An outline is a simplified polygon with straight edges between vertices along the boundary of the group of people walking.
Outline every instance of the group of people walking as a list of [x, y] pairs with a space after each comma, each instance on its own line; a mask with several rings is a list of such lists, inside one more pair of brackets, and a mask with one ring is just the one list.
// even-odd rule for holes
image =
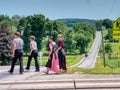
[[[58, 74], [59, 74], [61, 69], [65, 71], [65, 72], [67, 71], [66, 62], [66, 55], [64, 49], [64, 43], [62, 37], [61, 33], [60, 35], [59, 33], [57, 37], [58, 43], [58, 48], [55, 46], [57, 46], [52, 36], [49, 37], [49, 50], [47, 54], [48, 54], [48, 60], [45, 66], [46, 66], [46, 70], [45, 73], [48, 74], [50, 70], [51, 71], [52, 71]], [[11, 67], [9, 71], [9, 73], [11, 73], [12, 74], [14, 70], [14, 69], [17, 59], [19, 60], [20, 68], [20, 74], [23, 74], [24, 70], [23, 65], [23, 50], [24, 42], [20, 37], [20, 33], [18, 32], [17, 31], [14, 35], [13, 43], [12, 54], [12, 60]], [[29, 41], [30, 39], [30, 52], [28, 58], [27, 64], [25, 69], [28, 71], [30, 68], [30, 66], [32, 58], [34, 58], [35, 64], [35, 72], [39, 72], [40, 70], [39, 64], [38, 61], [38, 55], [37, 44], [35, 40], [35, 36], [30, 36]]]

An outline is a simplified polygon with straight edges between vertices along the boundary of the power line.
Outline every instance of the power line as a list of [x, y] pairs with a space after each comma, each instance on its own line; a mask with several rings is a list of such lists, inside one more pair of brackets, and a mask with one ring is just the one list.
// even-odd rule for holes
[[110, 17], [114, 8], [117, 1], [118, 0], [114, 0], [113, 4], [110, 11], [108, 15], [108, 19]]

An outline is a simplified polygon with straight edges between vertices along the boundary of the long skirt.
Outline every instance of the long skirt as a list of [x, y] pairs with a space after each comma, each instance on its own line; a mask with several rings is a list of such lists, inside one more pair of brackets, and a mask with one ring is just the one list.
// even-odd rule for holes
[[64, 53], [63, 55], [63, 52], [61, 50], [58, 52], [59, 62], [60, 69], [62, 69], [66, 71], [67, 70], [66, 63], [66, 54]]
[[47, 70], [52, 71], [58, 73], [59, 73], [60, 69], [59, 66], [59, 62], [57, 53], [52, 53], [51, 56], [51, 60], [50, 58], [51, 61], [48, 60], [47, 65], [46, 63]]

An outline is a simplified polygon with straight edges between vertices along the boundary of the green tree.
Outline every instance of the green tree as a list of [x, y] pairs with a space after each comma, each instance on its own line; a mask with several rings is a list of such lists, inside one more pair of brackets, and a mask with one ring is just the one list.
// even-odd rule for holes
[[0, 15], [0, 23], [2, 20], [9, 19], [10, 19], [9, 16], [5, 15]]
[[7, 26], [10, 30], [11, 28], [13, 25], [13, 24], [10, 18], [6, 15], [0, 15], [0, 24], [4, 24], [7, 25]]
[[95, 36], [95, 29], [93, 27], [86, 23], [78, 23], [74, 25], [73, 29], [75, 33], [75, 37], [76, 43], [77, 48], [80, 50], [80, 53], [84, 53], [86, 48], [87, 48], [88, 45], [92, 38], [93, 39]]
[[46, 19], [44, 15], [38, 15], [40, 14], [32, 16], [31, 15], [31, 20], [29, 21], [31, 25], [31, 35], [34, 35], [36, 37], [36, 41], [38, 45], [38, 50], [41, 50], [42, 44], [42, 40], [44, 36], [45, 32]]
[[112, 46], [109, 44], [105, 44], [105, 52], [108, 53], [112, 53]]
[[112, 21], [109, 19], [104, 19], [102, 23], [102, 25], [106, 27], [106, 29], [111, 29], [112, 27]]
[[66, 31], [63, 37], [64, 37], [64, 41], [65, 47], [64, 45], [66, 52], [70, 52], [71, 53], [75, 51], [76, 49], [76, 41], [74, 39], [75, 35], [72, 29], [70, 29], [66, 30]]
[[102, 29], [102, 20], [98, 20], [95, 22], [96, 28], [98, 31]]
[[30, 48], [29, 43], [29, 37], [31, 32], [30, 25], [26, 23], [29, 23], [27, 21], [29, 17], [25, 18], [20, 19], [19, 23], [17, 28], [20, 33], [21, 33], [21, 37], [23, 38], [24, 42], [24, 50], [27, 56], [27, 52], [29, 52], [29, 46]]
[[13, 15], [11, 19], [16, 28], [19, 24], [19, 22], [21, 18], [21, 16], [17, 15]]
[[68, 29], [64, 23], [56, 21], [48, 21], [46, 26], [46, 30], [47, 34], [45, 35], [49, 36], [53, 36], [53, 37], [56, 41], [57, 38], [58, 33], [59, 34], [63, 34], [63, 36], [66, 31], [67, 29], [68, 31]]
[[3, 65], [7, 65], [9, 62], [11, 58], [12, 52], [12, 34], [9, 29], [8, 29], [6, 25], [0, 25], [0, 59], [1, 63], [0, 64]]
[[19, 22], [18, 29], [19, 33], [20, 31], [24, 40], [25, 45], [26, 45], [24, 49], [27, 53], [29, 49], [28, 50], [29, 42], [28, 44], [29, 40], [29, 36], [32, 35], [34, 35], [36, 37], [36, 41], [38, 45], [38, 50], [41, 50], [42, 44], [42, 40], [45, 34], [46, 20], [45, 16], [40, 14], [36, 14], [36, 15], [29, 16], [22, 18]]

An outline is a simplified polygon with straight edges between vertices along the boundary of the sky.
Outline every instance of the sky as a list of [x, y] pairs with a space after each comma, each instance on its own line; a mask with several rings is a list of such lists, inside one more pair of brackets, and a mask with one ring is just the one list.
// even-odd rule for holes
[[108, 18], [113, 20], [117, 19], [120, 15], [120, 0], [0, 0], [0, 14], [9, 15], [10, 17], [14, 15], [22, 15], [26, 16], [36, 14], [42, 14], [46, 17], [52, 20], [58, 19], [69, 18], [73, 18], [90, 19], [95, 19], [95, 20]]

